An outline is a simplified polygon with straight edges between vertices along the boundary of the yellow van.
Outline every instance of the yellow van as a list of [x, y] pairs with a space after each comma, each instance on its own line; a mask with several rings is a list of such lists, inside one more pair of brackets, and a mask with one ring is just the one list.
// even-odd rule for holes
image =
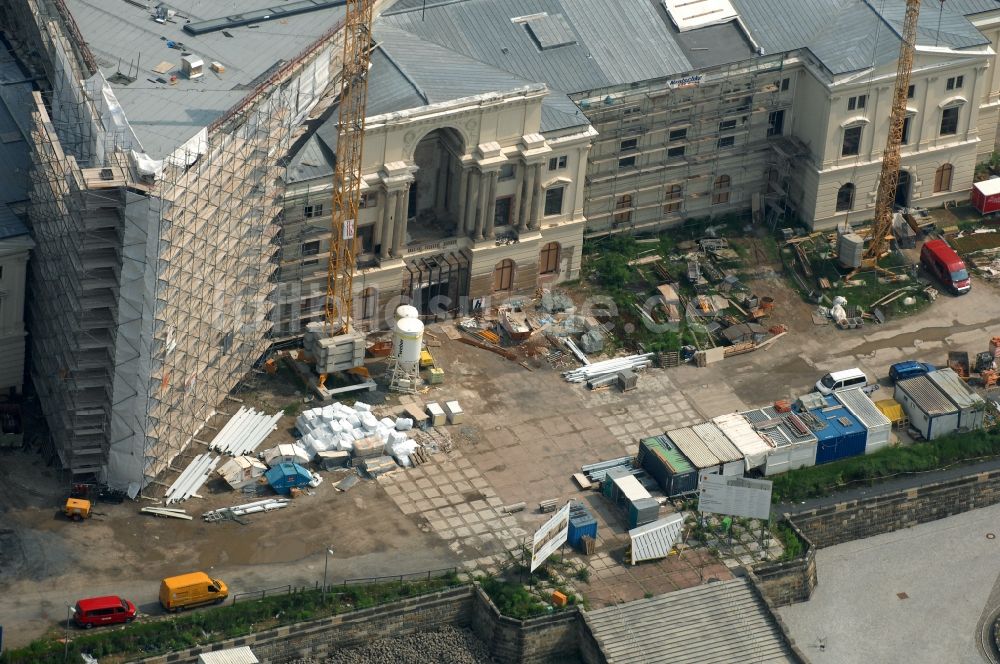
[[222, 603], [228, 596], [228, 588], [225, 583], [217, 579], [212, 579], [203, 572], [196, 572], [162, 579], [159, 596], [161, 605], [168, 611], [176, 611], [191, 607], [212, 603]]

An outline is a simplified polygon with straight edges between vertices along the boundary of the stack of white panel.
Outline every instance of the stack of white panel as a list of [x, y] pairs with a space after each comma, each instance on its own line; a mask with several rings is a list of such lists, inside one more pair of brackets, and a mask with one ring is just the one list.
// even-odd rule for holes
[[371, 442], [376, 440], [403, 465], [410, 463], [408, 457], [419, 446], [409, 437], [413, 422], [409, 419], [377, 418], [371, 411], [371, 405], [358, 403], [351, 407], [338, 402], [333, 404], [304, 411], [296, 418], [296, 427], [301, 435], [299, 443], [311, 457], [326, 451], [346, 451], [354, 453], [356, 444], [360, 441], [366, 441], [363, 445], [366, 450], [372, 447]]

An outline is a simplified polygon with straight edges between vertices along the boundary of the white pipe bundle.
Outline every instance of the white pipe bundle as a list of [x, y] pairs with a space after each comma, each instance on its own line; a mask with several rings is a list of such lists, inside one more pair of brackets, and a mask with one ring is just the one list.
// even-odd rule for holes
[[213, 457], [208, 453], [197, 455], [167, 490], [165, 496], [166, 504], [185, 500], [198, 491], [208, 478], [222, 457]]
[[241, 516], [254, 513], [265, 512], [287, 507], [289, 500], [284, 498], [269, 498], [263, 500], [210, 511], [203, 514], [203, 517], [207, 520], [213, 516], [225, 513], [230, 513], [236, 516]]
[[645, 368], [651, 366], [653, 354], [647, 353], [602, 361], [563, 372], [564, 377], [566, 381], [576, 383], [585, 382], [625, 370], [631, 370]]
[[210, 447], [220, 452], [234, 456], [240, 456], [254, 451], [276, 427], [278, 421], [282, 415], [281, 411], [272, 416], [251, 408], [241, 407], [219, 432], [211, 442]]

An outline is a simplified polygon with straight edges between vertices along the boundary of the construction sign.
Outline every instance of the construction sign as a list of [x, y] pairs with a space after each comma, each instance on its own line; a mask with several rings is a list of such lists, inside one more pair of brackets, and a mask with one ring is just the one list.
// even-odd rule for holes
[[570, 502], [568, 502], [541, 527], [537, 530], [533, 538], [530, 568], [532, 572], [539, 566], [558, 548], [567, 541], [570, 511]]
[[699, 479], [699, 511], [748, 518], [769, 519], [771, 503], [772, 482], [768, 480], [749, 479], [737, 476], [724, 476], [716, 474], [702, 473]]

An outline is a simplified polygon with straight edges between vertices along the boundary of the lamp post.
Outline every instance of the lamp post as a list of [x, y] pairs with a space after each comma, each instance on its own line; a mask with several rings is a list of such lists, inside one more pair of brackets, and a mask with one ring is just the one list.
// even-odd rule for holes
[[68, 661], [69, 634], [71, 621], [71, 617], [75, 610], [73, 606], [67, 603], [67, 613], [64, 644], [64, 662]]
[[333, 554], [332, 547], [327, 547], [325, 551], [324, 571], [323, 578], [323, 585], [322, 596], [323, 604], [326, 605], [327, 577], [329, 556]]

